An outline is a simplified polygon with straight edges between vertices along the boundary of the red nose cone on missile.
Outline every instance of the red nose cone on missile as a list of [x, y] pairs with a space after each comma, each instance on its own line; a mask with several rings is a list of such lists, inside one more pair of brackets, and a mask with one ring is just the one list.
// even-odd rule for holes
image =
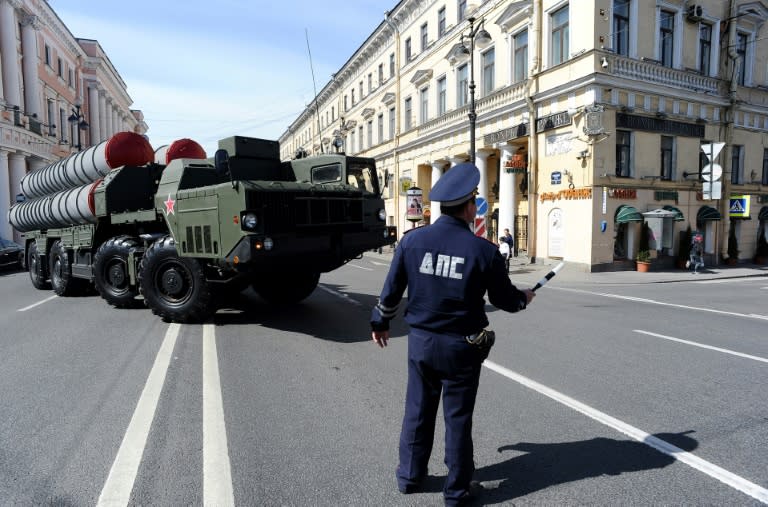
[[152, 162], [154, 158], [154, 151], [145, 137], [135, 133], [125, 131], [116, 134], [110, 138], [105, 147], [105, 158], [110, 168], [115, 168], [126, 165], [139, 166]]
[[173, 160], [181, 158], [196, 159], [203, 159], [207, 158], [206, 153], [202, 146], [195, 141], [187, 138], [183, 138], [173, 142], [167, 147], [165, 164], [168, 164]]

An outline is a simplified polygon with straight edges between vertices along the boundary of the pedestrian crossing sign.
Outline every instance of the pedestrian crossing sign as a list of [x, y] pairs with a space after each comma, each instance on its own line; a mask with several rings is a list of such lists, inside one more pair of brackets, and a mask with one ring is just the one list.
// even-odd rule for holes
[[729, 216], [732, 218], [748, 218], [750, 213], [750, 195], [742, 195], [738, 196], [731, 196], [729, 202]]

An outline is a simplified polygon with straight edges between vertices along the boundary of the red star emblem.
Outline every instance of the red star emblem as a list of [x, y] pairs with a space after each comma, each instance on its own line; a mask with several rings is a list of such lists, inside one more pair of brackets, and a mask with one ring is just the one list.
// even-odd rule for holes
[[174, 214], [174, 210], [175, 200], [171, 198], [173, 197], [169, 194], [168, 198], [164, 203], [166, 207], [166, 213], [167, 215]]

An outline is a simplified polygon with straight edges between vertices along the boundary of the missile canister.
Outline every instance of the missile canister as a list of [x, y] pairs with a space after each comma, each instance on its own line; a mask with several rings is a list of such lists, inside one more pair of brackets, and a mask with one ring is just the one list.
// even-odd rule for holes
[[144, 136], [131, 132], [119, 132], [107, 140], [82, 152], [77, 153], [27, 174], [20, 182], [21, 190], [25, 197], [32, 199], [47, 196], [64, 190], [89, 184], [102, 177], [112, 169], [126, 165], [140, 166], [152, 162], [154, 158], [153, 149]]
[[185, 138], [174, 141], [169, 145], [161, 146], [154, 151], [154, 162], [163, 165], [167, 165], [173, 160], [180, 158], [197, 159], [205, 159], [207, 156], [205, 151], [200, 144], [190, 139]]
[[50, 195], [16, 204], [9, 210], [9, 222], [17, 231], [24, 232], [39, 229], [46, 229], [58, 227], [65, 227], [77, 224], [95, 223], [94, 204], [92, 192], [102, 179], [95, 182], [58, 192]]

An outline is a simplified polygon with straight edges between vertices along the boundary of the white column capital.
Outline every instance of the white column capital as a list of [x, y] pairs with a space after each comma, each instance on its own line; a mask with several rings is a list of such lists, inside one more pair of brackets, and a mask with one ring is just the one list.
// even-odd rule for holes
[[41, 26], [41, 23], [38, 16], [32, 15], [24, 15], [20, 21], [21, 26], [25, 28], [29, 27], [35, 30], [40, 30]]

